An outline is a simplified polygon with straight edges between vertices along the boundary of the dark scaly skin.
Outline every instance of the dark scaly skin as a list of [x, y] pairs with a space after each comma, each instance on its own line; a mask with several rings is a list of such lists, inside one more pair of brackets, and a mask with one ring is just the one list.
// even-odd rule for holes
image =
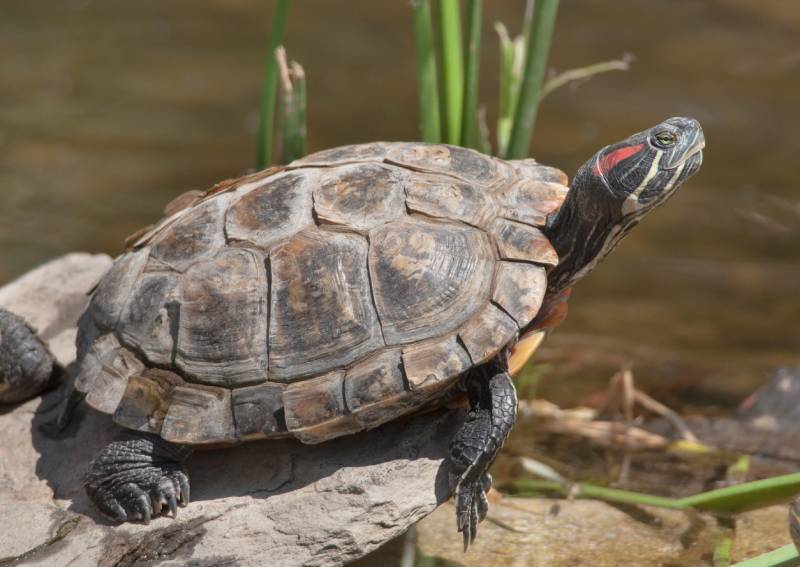
[[46, 345], [38, 338], [33, 330], [22, 318], [7, 310], [0, 308], [0, 403], [14, 403], [23, 401], [36, 395], [52, 384], [62, 369], [54, 360]]
[[484, 519], [488, 511], [486, 492], [491, 488], [492, 480], [488, 472], [515, 422], [517, 410], [517, 397], [511, 376], [508, 372], [505, 352], [483, 366], [467, 374], [465, 385], [469, 396], [470, 408], [465, 422], [451, 443], [449, 454], [452, 476], [451, 480], [455, 497], [458, 529], [463, 535], [465, 549], [476, 539], [478, 523]]
[[86, 475], [84, 482], [87, 493], [96, 506], [107, 516], [116, 521], [142, 520], [147, 525], [152, 517], [168, 511], [175, 517], [178, 505], [185, 506], [190, 502], [190, 491], [188, 474], [183, 464], [192, 452], [191, 448], [167, 442], [157, 437], [148, 435], [110, 443], [95, 457]]

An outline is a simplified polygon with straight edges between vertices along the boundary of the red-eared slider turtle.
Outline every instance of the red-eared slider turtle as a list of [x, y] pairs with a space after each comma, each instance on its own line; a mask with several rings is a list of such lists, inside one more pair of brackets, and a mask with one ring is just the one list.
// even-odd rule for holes
[[644, 215], [662, 202], [701, 166], [704, 138], [698, 122], [688, 118], [674, 118], [599, 151], [579, 170], [569, 190], [564, 173], [531, 160], [503, 161], [460, 147], [414, 143], [372, 143], [325, 150], [289, 164], [220, 184], [204, 195], [188, 195], [169, 208], [167, 218], [132, 241], [97, 287], [79, 328], [77, 373], [72, 392], [138, 435], [111, 443], [93, 460], [85, 482], [89, 496], [104, 513], [117, 521], [142, 520], [189, 502], [189, 480], [183, 463], [195, 446], [228, 444], [248, 440], [293, 437], [312, 444], [371, 428], [432, 405], [460, 390], [468, 395], [470, 410], [449, 454], [459, 529], [468, 544], [487, 511], [488, 470], [514, 423], [517, 403], [508, 365], [516, 367], [531, 353], [530, 342], [557, 321], [568, 289], [598, 263]]

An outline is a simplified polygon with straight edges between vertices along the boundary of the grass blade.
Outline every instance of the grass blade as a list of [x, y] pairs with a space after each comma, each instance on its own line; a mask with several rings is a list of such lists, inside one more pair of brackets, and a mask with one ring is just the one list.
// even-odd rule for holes
[[462, 131], [461, 146], [480, 149], [478, 117], [477, 115], [478, 103], [481, 31], [482, 25], [482, 0], [467, 0], [467, 43], [464, 51], [465, 71], [463, 90], [464, 95], [462, 119], [461, 123]]
[[478, 110], [478, 115], [477, 120], [478, 124], [477, 141], [477, 150], [490, 156], [492, 153], [492, 148], [490, 138], [490, 132], [488, 124], [486, 106], [481, 106]]
[[286, 54], [282, 46], [276, 50], [276, 58], [280, 74], [281, 100], [279, 119], [281, 134], [281, 163], [286, 164], [305, 155], [306, 149], [306, 82], [304, 69], [295, 61], [287, 65]]
[[529, 36], [527, 40], [525, 58], [525, 66], [518, 103], [515, 111], [513, 127], [509, 144], [507, 157], [513, 159], [520, 159], [526, 157], [531, 139], [541, 94], [541, 89], [549, 53], [550, 44], [558, 8], [559, 0], [538, 0], [535, 5], [534, 16], [530, 25]]
[[785, 502], [792, 496], [800, 491], [800, 472], [766, 479], [749, 482], [722, 488], [679, 499], [678, 501], [684, 507], [691, 507], [722, 512], [736, 513], [748, 510]]
[[419, 101], [421, 122], [420, 127], [422, 141], [426, 142], [437, 143], [441, 141], [440, 117], [436, 62], [433, 40], [433, 28], [429, 0], [418, 0], [414, 1], [415, 32]]
[[260, 116], [257, 143], [257, 169], [262, 169], [268, 165], [271, 159], [272, 151], [272, 138], [274, 122], [274, 113], [277, 85], [277, 67], [275, 57], [275, 49], [283, 43], [283, 38], [288, 14], [289, 0], [278, 0], [273, 18], [273, 24], [265, 59], [264, 74], [260, 104]]
[[464, 80], [459, 0], [439, 0], [439, 20], [441, 28], [441, 56], [442, 66], [441, 77], [443, 100], [443, 107], [442, 112], [444, 136], [446, 142], [452, 144], [459, 144], [461, 140], [461, 122], [463, 107], [463, 90]]
[[561, 73], [544, 83], [540, 97], [540, 101], [553, 91], [573, 81], [581, 81], [586, 80], [598, 74], [613, 71], [628, 71], [630, 68], [630, 58], [624, 58], [617, 60], [612, 60], [565, 71]]
[[510, 138], [519, 90], [524, 52], [524, 40], [520, 37], [513, 40], [509, 37], [507, 30], [501, 22], [497, 22], [494, 27], [498, 36], [500, 50], [499, 107], [497, 126], [497, 155], [506, 156], [508, 145]]
[[750, 559], [735, 564], [730, 567], [796, 567], [800, 566], [800, 555], [794, 544], [789, 544], [782, 547]]
[[729, 531], [725, 531], [719, 538], [715, 545], [712, 559], [714, 567], [729, 567], [731, 563], [732, 543], [731, 533]]
[[[671, 509], [694, 508], [717, 512], [736, 513], [786, 502], [793, 495], [800, 491], [800, 472], [713, 490], [683, 498], [677, 499], [582, 483], [575, 484], [570, 492], [572, 496], [583, 498], [593, 498], [613, 502], [647, 505]], [[518, 479], [514, 484], [515, 489], [527, 494], [538, 492], [553, 492], [566, 496], [568, 488], [562, 483], [524, 479]]]

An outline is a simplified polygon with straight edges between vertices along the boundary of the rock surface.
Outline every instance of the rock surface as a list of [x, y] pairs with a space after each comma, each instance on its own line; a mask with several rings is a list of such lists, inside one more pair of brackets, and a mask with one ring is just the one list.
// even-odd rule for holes
[[[116, 526], [106, 522], [88, 502], [80, 481], [94, 453], [122, 432], [105, 416], [85, 407], [65, 433], [56, 438], [48, 424], [56, 417], [62, 391], [56, 390], [22, 404], [0, 410], [0, 563], [122, 566], [147, 564], [172, 565], [227, 565], [334, 566], [354, 560], [400, 534], [448, 498], [447, 471], [442, 459], [461, 418], [457, 413], [439, 412], [399, 421], [366, 433], [311, 447], [293, 441], [255, 442], [231, 448], [196, 453], [188, 462], [192, 486], [192, 504], [180, 510], [177, 519], [157, 518], [148, 526], [133, 524]], [[110, 264], [106, 256], [70, 255], [34, 271], [0, 290], [0, 304], [23, 316], [52, 341], [74, 333], [73, 325], [86, 300], [85, 293]], [[55, 349], [63, 365], [74, 355], [74, 348]]]

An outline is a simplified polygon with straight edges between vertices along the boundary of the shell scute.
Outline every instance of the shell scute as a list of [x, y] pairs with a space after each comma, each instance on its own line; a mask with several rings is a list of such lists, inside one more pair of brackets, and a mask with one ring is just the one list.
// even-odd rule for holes
[[468, 354], [459, 343], [455, 334], [438, 339], [416, 344], [403, 348], [402, 354], [403, 366], [410, 390], [423, 399], [439, 392], [450, 386], [458, 376], [470, 368], [472, 364]]
[[352, 416], [348, 415], [343, 392], [344, 371], [335, 371], [321, 376], [287, 386], [283, 395], [286, 423], [290, 432], [305, 443], [318, 443], [337, 436], [362, 430], [363, 426]]
[[417, 171], [446, 174], [459, 178], [465, 181], [485, 185], [491, 184], [497, 175], [499, 163], [490, 157], [473, 150], [456, 146], [437, 144], [398, 143], [392, 145], [386, 156], [387, 163], [394, 163]]
[[433, 217], [456, 220], [480, 227], [486, 227], [497, 214], [499, 209], [483, 187], [460, 181], [447, 176], [428, 174], [420, 174], [413, 177], [408, 187], [407, 192], [406, 202], [409, 209]]
[[372, 302], [367, 264], [368, 242], [359, 235], [330, 231], [310, 230], [299, 234], [272, 252], [270, 262], [272, 284], [269, 333], [269, 371], [271, 380], [288, 381], [321, 373], [346, 365], [384, 345], [377, 316]]
[[147, 263], [149, 250], [144, 249], [122, 255], [116, 259], [110, 269], [101, 280], [92, 296], [89, 307], [89, 311], [98, 327], [107, 330], [115, 329], [128, 299]]
[[316, 172], [309, 170], [283, 172], [243, 188], [233, 195], [235, 200], [226, 214], [225, 230], [229, 240], [248, 242], [264, 250], [308, 226], [313, 224], [311, 212], [311, 193], [313, 184], [316, 179]]
[[177, 337], [175, 364], [190, 381], [232, 388], [266, 381], [268, 368], [267, 329], [269, 295], [265, 259], [254, 251], [234, 248], [229, 248], [210, 260], [196, 263], [183, 275]]
[[214, 255], [225, 243], [223, 224], [224, 213], [229, 201], [228, 195], [221, 195], [202, 202], [194, 207], [180, 211], [174, 216], [175, 220], [153, 239], [150, 254], [151, 261], [179, 272], [184, 271], [199, 259]]
[[283, 386], [270, 383], [265, 383], [260, 385], [238, 388], [232, 391], [232, 403], [237, 439], [244, 440], [266, 436], [274, 436], [287, 433], [287, 428], [284, 417], [283, 402]]
[[95, 409], [104, 413], [113, 414], [123, 397], [130, 377], [143, 371], [145, 366], [133, 353], [121, 347], [106, 352], [100, 360], [99, 370], [96, 374], [86, 397], [86, 402]]
[[547, 237], [538, 229], [528, 225], [502, 218], [497, 218], [493, 224], [491, 230], [499, 249], [500, 257], [504, 259], [526, 261], [551, 266], [558, 265], [558, 255]]
[[235, 431], [231, 406], [231, 393], [229, 389], [193, 384], [174, 388], [171, 402], [163, 421], [161, 429], [161, 437], [170, 442], [186, 444], [202, 444], [228, 442], [235, 440]]
[[119, 404], [114, 411], [113, 418], [115, 423], [133, 430], [158, 434], [161, 430], [162, 424], [173, 398], [173, 392], [176, 387], [184, 385], [184, 381], [177, 374], [161, 369], [146, 369], [142, 373], [132, 375], [128, 379], [125, 391]]
[[326, 173], [314, 190], [314, 210], [319, 220], [324, 223], [340, 224], [359, 231], [366, 231], [405, 214], [404, 204], [404, 188], [408, 181], [409, 173], [399, 168], [377, 163], [367, 163], [333, 168]]
[[544, 267], [521, 262], [499, 262], [492, 299], [516, 321], [517, 325], [521, 328], [533, 320], [540, 308], [545, 295], [547, 286], [546, 271]]
[[122, 312], [117, 328], [117, 334], [123, 344], [143, 353], [146, 359], [155, 365], [166, 366], [174, 363], [175, 344], [180, 307], [178, 294], [179, 283], [178, 274], [170, 272], [143, 272], [136, 282], [125, 308]]
[[344, 379], [344, 393], [347, 407], [355, 419], [367, 429], [373, 428], [408, 412], [415, 404], [415, 398], [406, 390], [401, 360], [401, 351], [391, 350], [376, 355], [354, 366], [348, 370]]
[[511, 317], [495, 305], [490, 302], [459, 330], [458, 336], [466, 347], [473, 364], [478, 365], [488, 361], [496, 353], [513, 340], [518, 331], [517, 325]]
[[412, 218], [387, 224], [370, 234], [370, 270], [375, 301], [387, 344], [394, 345], [442, 335], [454, 329], [482, 304], [490, 292], [494, 256], [485, 233], [467, 226], [445, 225]]
[[374, 161], [383, 161], [388, 150], [393, 144], [381, 142], [376, 142], [372, 143], [347, 145], [328, 149], [317, 152], [296, 160], [289, 165], [290, 168], [301, 167], [318, 167], [336, 165], [347, 163]]

